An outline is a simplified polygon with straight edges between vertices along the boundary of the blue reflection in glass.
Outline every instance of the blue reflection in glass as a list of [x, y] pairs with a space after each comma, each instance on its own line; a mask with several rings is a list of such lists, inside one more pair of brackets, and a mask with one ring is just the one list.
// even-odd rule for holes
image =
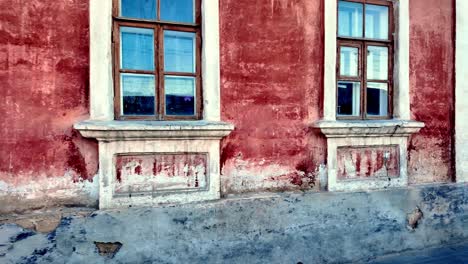
[[168, 31], [164, 31], [164, 56], [165, 72], [184, 72], [195, 73], [195, 33], [188, 32]]
[[195, 78], [193, 77], [165, 76], [165, 88], [166, 110], [166, 115], [189, 116], [193, 116], [195, 113]]
[[155, 98], [155, 78], [153, 75], [135, 74], [121, 74], [122, 98], [122, 115], [154, 115], [155, 111], [155, 106], [154, 102]]
[[152, 20], [156, 20], [156, 0], [121, 0], [121, 16], [126, 17], [143, 19]]
[[168, 21], [181, 22], [190, 23], [194, 23], [194, 0], [161, 0], [160, 4], [161, 12], [161, 20]]
[[126, 27], [121, 27], [121, 69], [144, 70], [154, 70], [154, 34], [153, 29], [138, 28]]
[[386, 6], [373, 5], [367, 4], [366, 7], [366, 33], [365, 31], [366, 38], [379, 39], [388, 39], [389, 35], [389, 8]]
[[363, 4], [351, 2], [343, 1], [338, 1], [338, 35], [344, 37], [363, 37]]

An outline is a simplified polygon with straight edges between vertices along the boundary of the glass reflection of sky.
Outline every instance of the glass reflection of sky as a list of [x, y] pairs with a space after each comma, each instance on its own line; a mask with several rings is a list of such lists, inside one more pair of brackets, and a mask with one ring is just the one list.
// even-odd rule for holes
[[121, 58], [122, 56], [121, 65], [121, 69], [146, 70], [154, 71], [154, 33], [153, 29], [138, 28], [126, 27], [121, 27]]
[[350, 2], [344, 1], [339, 1], [338, 6], [338, 35], [344, 37], [363, 37], [363, 4], [359, 3]]
[[381, 39], [388, 39], [388, 35], [389, 28], [388, 30], [389, 18], [389, 8], [386, 6], [373, 5], [367, 4], [366, 7], [366, 33], [365, 31], [366, 38]]
[[165, 79], [165, 87], [166, 95], [184, 96], [185, 97], [190, 96], [188, 97], [193, 97], [194, 95], [195, 79], [192, 77], [184, 77], [166, 76]]
[[126, 17], [142, 19], [151, 20], [156, 20], [156, 0], [121, 0], [121, 16]]
[[168, 31], [164, 31], [164, 39], [165, 71], [168, 72], [184, 72], [195, 73], [195, 33], [187, 32]]
[[180, 22], [185, 23], [194, 23], [194, 0], [160, 0], [161, 12], [161, 20], [168, 21]]
[[154, 96], [155, 91], [154, 86], [155, 88], [155, 78], [153, 75], [133, 74], [121, 74], [122, 81], [121, 79], [122, 84], [123, 94], [125, 96]]

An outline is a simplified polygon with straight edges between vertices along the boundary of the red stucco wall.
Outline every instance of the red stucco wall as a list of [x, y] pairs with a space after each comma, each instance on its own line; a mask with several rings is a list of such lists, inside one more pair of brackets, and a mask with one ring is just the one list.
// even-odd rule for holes
[[[222, 142], [221, 150], [223, 193], [252, 191], [317, 188], [316, 182], [326, 161], [326, 140], [309, 126], [321, 118], [323, 106], [323, 0], [220, 0], [222, 119], [236, 124], [235, 132]], [[95, 141], [82, 139], [72, 128], [72, 123], [88, 118], [89, 71], [88, 1], [80, 0], [57, 1], [53, 0], [1, 0], [0, 5], [0, 180], [14, 187], [35, 182], [48, 183], [68, 176], [70, 182], [86, 179], [91, 180], [97, 169], [97, 147]], [[411, 0], [411, 72], [411, 106], [413, 118], [425, 122], [427, 127], [411, 139], [409, 157], [410, 179], [412, 183], [449, 181], [453, 175], [452, 139], [453, 123], [453, 61], [454, 45], [453, 41], [454, 13], [453, 0]], [[71, 186], [56, 185], [65, 190]]]
[[318, 171], [318, 166], [325, 162], [326, 150], [325, 138], [308, 128], [312, 122], [320, 119], [323, 107], [323, 0], [294, 1], [274, 0], [268, 1], [224, 0], [220, 3], [221, 21], [221, 51], [222, 119], [236, 124], [236, 131], [222, 143], [222, 158], [223, 186], [226, 192], [235, 192], [245, 190], [253, 191], [260, 189], [286, 189], [298, 187], [308, 188], [313, 187]]
[[[318, 119], [321, 115], [323, 92], [322, 84], [323, 40], [323, 13], [322, 1], [235, 1], [227, 0], [221, 2], [222, 80], [222, 99], [223, 119], [235, 123], [237, 128], [233, 135], [223, 142], [222, 157], [224, 187], [228, 191], [305, 187], [304, 183], [309, 176], [316, 177], [319, 165], [325, 161], [326, 145], [322, 137], [307, 129], [307, 124]], [[427, 127], [411, 139], [409, 151], [409, 179], [411, 183], [440, 182], [450, 181], [453, 176], [452, 136], [453, 126], [453, 95], [454, 11], [453, 0], [412, 0], [410, 5], [411, 33], [410, 81], [411, 89], [411, 106], [413, 118], [425, 122]]]
[[412, 118], [425, 122], [426, 126], [420, 133], [412, 137], [409, 146], [409, 179], [411, 183], [444, 182], [451, 181], [454, 175], [453, 162], [454, 157], [452, 152], [453, 142], [452, 137], [454, 129], [454, 42], [455, 15], [454, 1], [448, 0], [410, 0], [410, 18], [411, 22], [410, 29], [411, 36], [410, 49], [410, 69], [411, 103]]
[[97, 145], [92, 141], [81, 139], [77, 132], [72, 130], [72, 124], [78, 120], [86, 119], [88, 114], [88, 72], [89, 66], [88, 1], [77, 0], [61, 1], [42, 1], [1, 0], [0, 5], [0, 123], [0, 180], [16, 186], [44, 178], [54, 178], [69, 175], [76, 181], [80, 178], [88, 179], [96, 173], [97, 165]]

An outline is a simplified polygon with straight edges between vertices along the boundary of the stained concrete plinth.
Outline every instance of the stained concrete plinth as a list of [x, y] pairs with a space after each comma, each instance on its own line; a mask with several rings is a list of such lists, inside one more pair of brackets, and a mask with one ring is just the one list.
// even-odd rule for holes
[[[215, 202], [156, 208], [127, 209], [115, 211], [97, 211], [88, 216], [76, 216], [63, 218], [57, 230], [48, 234], [32, 233], [12, 225], [0, 225], [0, 237], [6, 237], [0, 246], [0, 263], [7, 263], [71, 263], [299, 263], [335, 263], [368, 261], [382, 255], [468, 241], [468, 185], [443, 185], [439, 186], [424, 186], [373, 192], [343, 193], [294, 193], [274, 194], [270, 197], [235, 197]], [[122, 244], [118, 252], [110, 252], [113, 258], [100, 255], [94, 242], [103, 243]], [[407, 217], [419, 207], [423, 215], [414, 230], [407, 227]]]

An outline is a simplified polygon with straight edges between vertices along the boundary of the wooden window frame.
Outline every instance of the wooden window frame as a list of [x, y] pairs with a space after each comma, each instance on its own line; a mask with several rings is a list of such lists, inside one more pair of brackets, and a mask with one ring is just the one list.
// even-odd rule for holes
[[[393, 118], [393, 72], [394, 66], [395, 26], [394, 9], [393, 2], [388, 0], [344, 0], [342, 1], [359, 3], [363, 4], [363, 15], [362, 19], [363, 29], [363, 38], [349, 37], [340, 37], [338, 33], [339, 27], [339, 17], [337, 14], [337, 23], [336, 34], [337, 40], [336, 89], [336, 108], [338, 108], [338, 83], [341, 81], [349, 81], [360, 82], [360, 116], [348, 116], [338, 115], [338, 109], [336, 109], [336, 120], [380, 120]], [[366, 4], [385, 6], [389, 7], [388, 39], [384, 39], [386, 40], [365, 38], [366, 17]], [[388, 75], [387, 80], [367, 80], [367, 46], [380, 46], [388, 48]], [[388, 87], [388, 112], [386, 116], [373, 116], [367, 114], [367, 82], [383, 83], [387, 83]], [[358, 62], [358, 77], [345, 76], [341, 76], [340, 68], [341, 58], [341, 46], [348, 47], [357, 47], [359, 51]], [[339, 13], [339, 5], [337, 4], [336, 12]]]
[[[161, 121], [186, 120], [201, 120], [203, 107], [202, 90], [202, 53], [201, 0], [195, 0], [195, 23], [185, 23], [166, 21], [160, 20], [161, 13], [160, 6], [161, 0], [157, 0], [157, 13], [156, 20], [149, 20], [124, 17], [120, 16], [120, 0], [113, 0], [112, 15], [112, 36], [113, 68], [114, 90], [114, 114], [116, 120], [138, 120]], [[129, 27], [149, 28], [154, 30], [154, 60], [155, 66], [153, 71], [121, 69], [120, 46], [120, 27]], [[125, 115], [121, 114], [121, 94], [120, 79], [122, 73], [147, 74], [152, 74], [155, 78], [155, 115]], [[166, 30], [185, 32], [192, 32], [196, 34], [195, 63], [195, 73], [179, 72], [166, 72], [164, 69], [164, 31]], [[193, 116], [166, 115], [164, 77], [167, 76], [195, 77], [195, 111]]]

